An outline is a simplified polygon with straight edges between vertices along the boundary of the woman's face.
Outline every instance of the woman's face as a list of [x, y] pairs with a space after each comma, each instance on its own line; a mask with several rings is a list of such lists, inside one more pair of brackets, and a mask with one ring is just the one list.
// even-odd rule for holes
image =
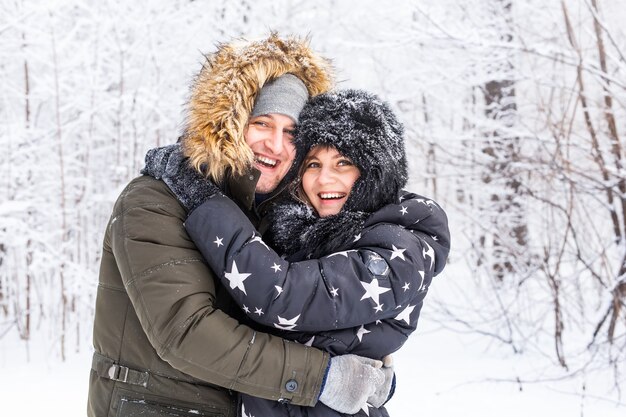
[[302, 177], [302, 187], [309, 201], [320, 217], [325, 217], [339, 213], [346, 201], [351, 191], [353, 185], [360, 175], [359, 169], [346, 157], [340, 154], [335, 148], [318, 146], [310, 150], [304, 162]]

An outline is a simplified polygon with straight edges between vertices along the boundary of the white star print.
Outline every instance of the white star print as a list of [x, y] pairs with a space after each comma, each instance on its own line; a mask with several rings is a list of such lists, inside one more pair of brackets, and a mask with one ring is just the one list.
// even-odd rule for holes
[[426, 271], [418, 271], [419, 274], [421, 278], [420, 283], [418, 288], [418, 292], [420, 290], [424, 282], [425, 272]]
[[244, 405], [242, 401], [242, 417], [254, 417], [254, 416], [250, 414], [251, 415], [246, 414], [245, 406]]
[[223, 238], [221, 238], [217, 236], [216, 235], [216, 240], [212, 242], [216, 244], [218, 248], [221, 246], [223, 246]]
[[406, 261], [405, 256], [404, 258], [403, 252], [407, 250], [405, 249], [400, 249], [395, 246], [395, 245], [392, 245], [393, 251], [391, 255], [390, 260], [392, 260], [397, 257], [401, 258], [402, 260]]
[[270, 249], [264, 241], [262, 240], [261, 236], [256, 236], [253, 234], [252, 238], [250, 241], [250, 243], [254, 242], [258, 242], [265, 246], [269, 251]]
[[327, 258], [328, 258], [339, 255], [346, 256], [344, 257], [348, 258], [348, 253], [351, 252], [357, 252], [357, 250], [347, 250], [345, 251], [333, 253], [327, 256]]
[[410, 289], [410, 283], [406, 282], [405, 281], [405, 285], [403, 287], [404, 292], [405, 292]]
[[382, 324], [382, 321], [380, 320], [376, 320], [375, 324], [378, 325], [378, 324]]
[[429, 206], [437, 207], [437, 204], [432, 200], [418, 199], [414, 199], [418, 202], [426, 205]]
[[314, 341], [315, 337], [316, 336], [312, 336], [311, 339], [310, 339], [304, 344], [307, 346], [311, 347]]
[[333, 296], [334, 297], [338, 296], [338, 289], [333, 287], [331, 290], [331, 293]]
[[243, 307], [244, 312], [249, 313], [250, 313], [250, 311], [248, 307], [244, 304]]
[[363, 324], [357, 331], [357, 336], [360, 342], [362, 342], [363, 335], [364, 335], [371, 332], [370, 331], [365, 329]]
[[277, 292], [277, 294], [275, 298], [277, 298], [282, 294], [283, 290], [281, 286], [275, 285], [275, 288]]
[[356, 235], [355, 234], [353, 242], [355, 242], [361, 239], [361, 235], [360, 233]]
[[281, 266], [275, 263], [274, 263], [272, 267], [270, 268], [274, 269], [274, 272], [282, 271], [281, 268]]
[[365, 414], [369, 417], [369, 407], [371, 407], [371, 405], [367, 403], [366, 403], [362, 406], [361, 410], [363, 410]]
[[379, 304], [374, 307], [375, 312], [381, 312], [382, 310], [382, 306], [383, 308], [384, 303], [380, 304]]
[[415, 307], [416, 306], [409, 306], [406, 308], [399, 314], [395, 317], [395, 320], [401, 321], [405, 321], [406, 323], [410, 325], [410, 315], [413, 311]]
[[431, 236], [431, 237], [434, 241], [438, 241], [438, 236], [434, 235]]
[[300, 316], [301, 315], [297, 315], [297, 316], [289, 320], [278, 316], [279, 323], [274, 323], [274, 327], [284, 330], [292, 330], [296, 327], [296, 323]]
[[255, 311], [254, 313], [259, 315], [260, 316], [264, 314], [263, 310], [257, 307], [255, 307]]
[[407, 214], [408, 212], [406, 207], [402, 206], [401, 205], [401, 209], [400, 211], [402, 214], [403, 215]]
[[432, 268], [434, 263], [435, 257], [435, 253], [433, 248], [426, 242], [424, 242], [425, 246], [429, 249], [423, 248], [423, 255], [424, 257], [428, 256], [429, 257], [431, 261], [430, 264], [430, 268]]
[[372, 298], [376, 305], [380, 305], [379, 300], [379, 295], [392, 290], [389, 288], [379, 287], [378, 281], [375, 277], [370, 283], [368, 283], [361, 281], [361, 284], [366, 291], [364, 295], [362, 296], [361, 301], [368, 298]]
[[238, 288], [245, 294], [247, 295], [243, 281], [248, 278], [252, 274], [248, 273], [240, 273], [237, 268], [235, 261], [233, 261], [232, 269], [231, 272], [225, 272], [225, 278], [229, 280], [230, 286], [231, 289]]

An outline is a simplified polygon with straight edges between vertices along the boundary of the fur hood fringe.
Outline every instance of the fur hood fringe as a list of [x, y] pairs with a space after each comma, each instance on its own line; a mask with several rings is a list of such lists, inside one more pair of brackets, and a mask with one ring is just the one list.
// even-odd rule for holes
[[258, 93], [266, 82], [287, 73], [291, 73], [303, 81], [312, 97], [330, 90], [333, 85], [333, 71], [329, 61], [314, 53], [309, 47], [308, 40], [294, 37], [281, 38], [274, 32], [266, 39], [253, 42], [244, 41], [218, 45], [217, 52], [205, 56], [206, 60], [192, 86], [182, 143], [184, 152], [193, 167], [219, 183], [229, 168], [234, 175], [243, 175], [253, 163], [253, 154], [244, 139], [244, 130]]

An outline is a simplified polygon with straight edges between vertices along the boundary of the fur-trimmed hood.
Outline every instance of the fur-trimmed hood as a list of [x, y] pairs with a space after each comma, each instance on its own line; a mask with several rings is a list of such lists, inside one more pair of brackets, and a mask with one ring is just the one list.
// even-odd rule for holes
[[[347, 89], [320, 94], [307, 103], [300, 114], [298, 126], [294, 141], [297, 154], [295, 160], [298, 167], [302, 165], [308, 152], [317, 145], [331, 146], [347, 157], [359, 168], [360, 176], [355, 182], [346, 203], [337, 215], [321, 218], [308, 206], [294, 197], [288, 196], [271, 208], [268, 214], [269, 233], [268, 238], [273, 246], [289, 256], [302, 251], [315, 258], [334, 251], [352, 241], [362, 228], [366, 218], [387, 204], [398, 203], [399, 195], [408, 178], [403, 126], [398, 120], [388, 104], [375, 95], [362, 90]], [[300, 176], [292, 186], [296, 195], [301, 184], [302, 178]]]
[[385, 205], [395, 201], [401, 189], [405, 186], [408, 179], [407, 162], [404, 141], [404, 129], [387, 103], [374, 94], [362, 90], [346, 89], [321, 94], [310, 100], [301, 111], [294, 141], [297, 150], [296, 163], [300, 166], [309, 150], [318, 145], [326, 145], [334, 147], [343, 155], [349, 158], [360, 169], [360, 176], [356, 181], [342, 211], [356, 211], [373, 212]]
[[244, 139], [244, 130], [258, 93], [266, 82], [287, 73], [291, 73], [303, 81], [311, 97], [327, 91], [333, 86], [331, 65], [327, 60], [316, 54], [309, 48], [308, 40], [294, 37], [280, 38], [275, 32], [266, 39], [252, 42], [236, 42], [218, 45], [217, 51], [206, 56], [206, 61], [193, 83], [190, 100], [188, 105], [186, 125], [182, 142], [185, 156], [189, 157], [190, 162], [197, 170], [206, 174], [217, 182], [221, 181], [227, 168], [237, 175], [244, 174], [253, 162], [253, 154]]

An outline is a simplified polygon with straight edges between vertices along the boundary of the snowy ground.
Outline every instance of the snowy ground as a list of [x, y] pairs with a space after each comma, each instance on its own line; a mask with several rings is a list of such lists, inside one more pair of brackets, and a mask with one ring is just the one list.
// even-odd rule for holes
[[[602, 397], [607, 393], [593, 392], [593, 387], [588, 387], [585, 396], [571, 393], [580, 391], [580, 380], [549, 384], [523, 384], [506, 383], [486, 382], [486, 380], [503, 377], [509, 378], [525, 365], [522, 359], [485, 353], [484, 347], [475, 336], [453, 334], [448, 331], [427, 332], [427, 323], [423, 323], [422, 333], [412, 337], [402, 350], [395, 355], [399, 385], [395, 396], [388, 408], [393, 417], [423, 416], [506, 417], [550, 416], [559, 417], [625, 417], [626, 405], [618, 406]], [[26, 350], [16, 342], [12, 342], [4, 338], [0, 342], [0, 416], [31, 416], [48, 415], [85, 416], [88, 373], [91, 358], [88, 349], [68, 356], [67, 362], [60, 362], [42, 349], [30, 346], [30, 361], [26, 361]]]
[[[515, 380], [521, 369], [528, 369], [532, 364], [524, 359], [507, 355], [499, 357], [486, 351], [483, 342], [474, 336], [453, 334], [445, 330], [412, 338], [395, 356], [399, 386], [395, 397], [389, 408], [391, 416], [419, 416], [424, 415], [478, 417], [505, 416], [510, 417], [549, 416], [626, 417], [626, 404], [618, 405], [607, 399], [605, 391], [595, 392], [595, 387], [588, 386], [584, 397], [579, 394], [582, 384], [579, 380], [562, 381], [557, 383], [520, 384], [512, 382], [496, 382], [496, 380]], [[592, 385], [589, 380], [586, 385]]]

